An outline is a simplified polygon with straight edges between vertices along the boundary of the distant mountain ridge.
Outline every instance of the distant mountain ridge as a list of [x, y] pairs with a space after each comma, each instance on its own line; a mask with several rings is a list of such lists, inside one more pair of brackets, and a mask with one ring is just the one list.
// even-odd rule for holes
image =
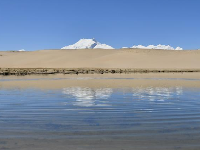
[[183, 50], [183, 48], [179, 47], [175, 48], [170, 46], [171, 45], [162, 45], [160, 44], [156, 46], [155, 45], [151, 45], [147, 46], [139, 45], [138, 46], [134, 45], [134, 46], [130, 48], [134, 48], [147, 49], [157, 49], [170, 50]]
[[[93, 38], [94, 39], [80, 39], [79, 41], [72, 45], [66, 46], [60, 49], [115, 49], [109, 45], [105, 44], [101, 44], [101, 43], [97, 41]], [[179, 47], [175, 48], [170, 46], [171, 45], [162, 45], [160, 44], [156, 46], [152, 45], [147, 46], [139, 45], [136, 46], [135, 44], [132, 48], [131, 46], [130, 48], [146, 49], [155, 49], [172, 50], [183, 50], [183, 48]], [[123, 47], [121, 48], [129, 48], [130, 47]]]

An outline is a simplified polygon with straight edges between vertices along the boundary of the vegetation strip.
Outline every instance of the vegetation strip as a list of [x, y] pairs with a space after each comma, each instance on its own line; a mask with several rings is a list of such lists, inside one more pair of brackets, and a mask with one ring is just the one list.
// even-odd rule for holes
[[41, 74], [112, 74], [119, 73], [123, 74], [140, 73], [174, 73], [193, 72], [200, 72], [200, 69], [116, 69], [94, 68], [73, 68], [0, 68], [0, 75], [22, 75]]

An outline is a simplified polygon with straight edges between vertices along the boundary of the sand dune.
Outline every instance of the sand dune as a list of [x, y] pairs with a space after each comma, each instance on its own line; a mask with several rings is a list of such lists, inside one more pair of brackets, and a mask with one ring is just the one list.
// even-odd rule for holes
[[102, 49], [86, 49], [82, 50], [43, 50], [28, 52], [0, 52], [0, 68], [133, 68], [144, 69], [142, 68], [151, 69], [200, 69], [200, 50], [183, 51], [163, 50], [132, 49], [108, 50]]

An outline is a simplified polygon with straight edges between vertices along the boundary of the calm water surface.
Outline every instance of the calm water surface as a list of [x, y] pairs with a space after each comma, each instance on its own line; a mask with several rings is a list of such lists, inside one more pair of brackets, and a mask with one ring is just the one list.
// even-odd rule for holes
[[0, 139], [17, 139], [21, 138], [46, 139], [60, 139], [64, 140], [71, 139], [91, 139], [109, 140], [113, 142], [117, 141], [121, 141], [121, 149], [167, 149], [180, 149], [189, 150], [200, 149], [200, 88], [174, 87], [159, 87], [109, 88], [92, 88], [75, 86], [52, 90], [47, 89], [21, 88], [0, 88]]

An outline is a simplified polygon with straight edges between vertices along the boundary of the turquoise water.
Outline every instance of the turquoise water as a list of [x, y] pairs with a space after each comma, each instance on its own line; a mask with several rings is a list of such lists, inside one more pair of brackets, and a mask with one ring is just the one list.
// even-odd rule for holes
[[28, 88], [23, 89], [19, 88], [12, 88], [8, 89], [4, 88], [0, 89], [0, 139], [15, 138], [29, 138], [52, 139], [94, 139], [109, 139], [115, 141], [115, 139], [132, 142], [138, 149], [144, 146], [154, 149], [200, 149], [200, 88], [172, 87], [168, 87], [122, 88], [98, 88], [78, 87], [76, 86], [53, 90]]

